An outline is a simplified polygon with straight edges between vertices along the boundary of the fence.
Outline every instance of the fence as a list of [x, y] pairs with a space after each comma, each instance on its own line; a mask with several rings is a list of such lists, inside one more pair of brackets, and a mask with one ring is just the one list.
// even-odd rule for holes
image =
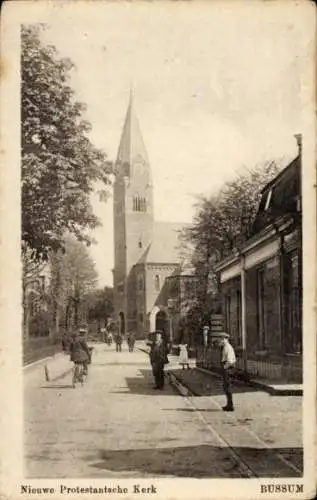
[[[236, 353], [237, 363], [236, 361], [237, 376], [245, 374], [243, 378], [265, 379], [272, 381], [290, 383], [302, 383], [302, 361], [300, 357], [296, 358], [289, 358], [282, 356], [274, 360], [270, 359], [263, 360], [259, 359], [247, 359], [247, 369], [245, 373], [242, 354], [238, 352]], [[196, 353], [196, 364], [198, 367], [213, 371], [219, 371], [221, 366], [220, 359], [220, 352], [214, 348], [210, 347], [197, 346]]]
[[44, 358], [50, 356], [54, 355], [62, 350], [61, 343], [60, 339], [54, 339], [46, 337], [41, 338], [36, 338], [23, 341], [23, 364], [26, 365]]

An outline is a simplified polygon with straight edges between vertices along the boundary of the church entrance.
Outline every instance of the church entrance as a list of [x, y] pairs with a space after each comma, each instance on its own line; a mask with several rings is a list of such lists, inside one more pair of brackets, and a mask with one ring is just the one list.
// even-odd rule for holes
[[159, 310], [161, 311], [158, 311], [155, 317], [155, 329], [158, 330], [165, 332], [165, 334], [168, 334], [169, 328], [169, 323], [167, 314], [165, 311]]
[[125, 319], [124, 314], [125, 313], [121, 312], [119, 314], [119, 331], [121, 334], [125, 334]]

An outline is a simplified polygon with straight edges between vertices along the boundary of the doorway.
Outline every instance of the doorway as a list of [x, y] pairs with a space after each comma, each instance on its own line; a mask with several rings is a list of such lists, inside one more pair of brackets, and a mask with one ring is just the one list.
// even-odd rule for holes
[[162, 310], [158, 311], [155, 317], [155, 329], [163, 332], [166, 334], [168, 334], [169, 328], [169, 324], [168, 317], [166, 312]]
[[123, 312], [120, 312], [119, 315], [119, 332], [124, 335], [125, 333], [125, 317]]

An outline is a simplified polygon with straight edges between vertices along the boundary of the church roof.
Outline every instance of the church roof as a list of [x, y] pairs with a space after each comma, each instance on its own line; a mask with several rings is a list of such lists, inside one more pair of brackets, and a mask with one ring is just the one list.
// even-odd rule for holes
[[138, 120], [135, 111], [133, 91], [131, 89], [128, 109], [126, 115], [123, 129], [117, 156], [117, 163], [122, 164], [127, 163], [130, 165], [137, 159], [142, 160], [146, 163], [149, 164], [148, 156], [146, 150], [143, 139]]
[[187, 225], [186, 223], [164, 222], [154, 222], [153, 235], [152, 241], [147, 248], [138, 263], [151, 263], [166, 264], [179, 263], [182, 258], [182, 254], [181, 243], [179, 239], [179, 232]]

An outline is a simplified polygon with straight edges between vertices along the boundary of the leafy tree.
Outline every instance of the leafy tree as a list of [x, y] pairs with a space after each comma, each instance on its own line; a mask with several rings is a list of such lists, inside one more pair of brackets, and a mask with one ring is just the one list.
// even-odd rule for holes
[[197, 305], [195, 314], [197, 319], [197, 310], [200, 310], [200, 316], [201, 320], [212, 312], [218, 312], [219, 304], [217, 297], [218, 284], [214, 270], [216, 264], [249, 238], [252, 234], [253, 224], [257, 211], [263, 187], [278, 174], [279, 169], [275, 162], [269, 162], [264, 165], [258, 165], [252, 169], [245, 172], [224, 185], [218, 196], [200, 197], [196, 206], [196, 212], [192, 225], [184, 230], [182, 236], [184, 243], [188, 242], [194, 246], [193, 261], [199, 286], [197, 293]]
[[97, 321], [100, 329], [101, 324], [107, 325], [107, 321], [110, 317], [114, 309], [113, 302], [113, 288], [106, 286], [104, 288], [97, 290], [91, 294], [87, 297], [88, 307], [88, 319]]
[[85, 299], [88, 294], [95, 290], [97, 282], [97, 274], [94, 263], [84, 243], [77, 240], [74, 237], [68, 236], [65, 239], [65, 253], [61, 252], [52, 255], [51, 262], [51, 293], [55, 322], [59, 323], [62, 318], [66, 330], [72, 326], [77, 327], [81, 319], [85, 319]]
[[42, 45], [40, 37], [43, 26], [37, 25], [23, 25], [21, 29], [21, 71], [22, 83], [21, 87], [22, 149], [22, 239], [32, 251], [36, 258], [48, 259], [49, 253], [63, 247], [65, 232], [71, 233], [81, 240], [90, 242], [89, 229], [95, 228], [99, 222], [92, 209], [90, 197], [97, 182], [101, 181], [105, 187], [102, 192], [105, 196], [107, 186], [110, 182], [111, 167], [102, 151], [93, 146], [88, 136], [92, 125], [82, 118], [86, 106], [76, 101], [74, 92], [69, 85], [70, 72], [74, 66], [70, 60], [59, 58], [55, 47]]
[[22, 293], [23, 315], [23, 327], [24, 337], [28, 339], [30, 331], [30, 303], [36, 301], [45, 303], [47, 299], [45, 292], [41, 286], [41, 278], [47, 269], [47, 263], [34, 258], [32, 251], [24, 244], [22, 244], [23, 251], [22, 254]]

